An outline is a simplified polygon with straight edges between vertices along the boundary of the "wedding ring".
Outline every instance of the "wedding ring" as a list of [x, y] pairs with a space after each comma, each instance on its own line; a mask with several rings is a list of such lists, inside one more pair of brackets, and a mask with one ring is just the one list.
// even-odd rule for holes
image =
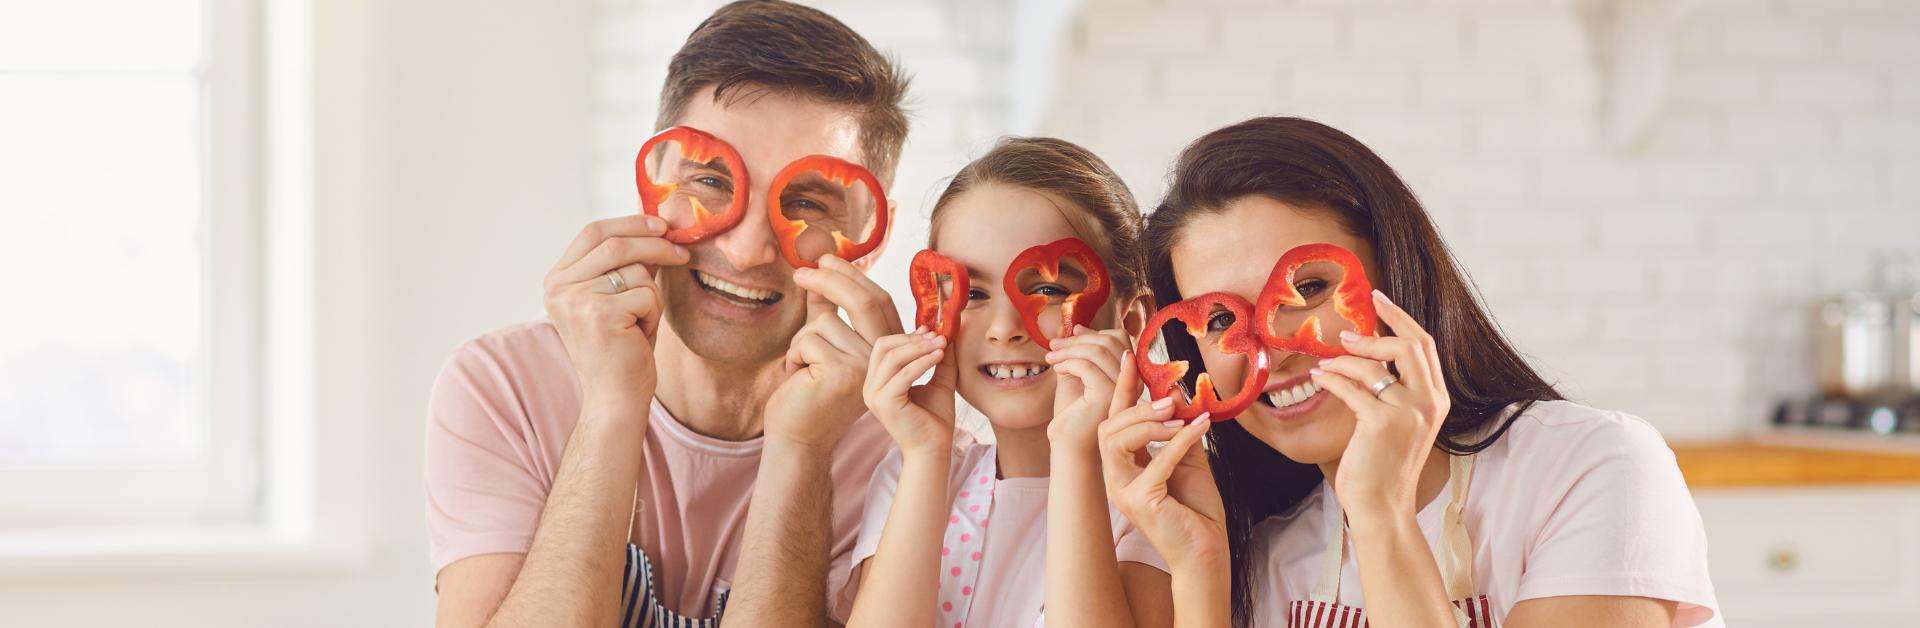
[[625, 291], [627, 286], [617, 269], [606, 273], [606, 277], [611, 281], [614, 293], [617, 294]]
[[1378, 398], [1386, 388], [1397, 382], [1397, 378], [1393, 374], [1388, 374], [1368, 387], [1371, 392]]

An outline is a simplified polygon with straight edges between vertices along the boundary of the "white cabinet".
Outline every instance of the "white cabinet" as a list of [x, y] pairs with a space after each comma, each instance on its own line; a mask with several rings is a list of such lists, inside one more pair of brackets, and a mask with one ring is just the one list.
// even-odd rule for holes
[[1920, 626], [1920, 485], [1880, 487], [1851, 486], [1697, 490], [1694, 495], [1708, 535], [1711, 574], [1727, 625], [1742, 628], [1826, 626]]

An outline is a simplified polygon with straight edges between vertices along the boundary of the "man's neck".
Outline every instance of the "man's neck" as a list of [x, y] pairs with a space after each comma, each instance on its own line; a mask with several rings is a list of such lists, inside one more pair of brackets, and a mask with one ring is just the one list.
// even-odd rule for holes
[[760, 437], [763, 433], [765, 405], [772, 393], [784, 379], [784, 361], [777, 359], [764, 364], [745, 366], [715, 363], [692, 352], [663, 316], [656, 336], [655, 361], [658, 377], [656, 398], [678, 422], [696, 433], [720, 440], [738, 442]]

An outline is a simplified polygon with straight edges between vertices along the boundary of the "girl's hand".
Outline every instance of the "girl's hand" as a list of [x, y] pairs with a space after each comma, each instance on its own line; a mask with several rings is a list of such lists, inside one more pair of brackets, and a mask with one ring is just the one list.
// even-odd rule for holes
[[[1417, 510], [1415, 502], [1420, 473], [1433, 447], [1439, 430], [1450, 409], [1450, 399], [1445, 385], [1434, 339], [1405, 312], [1376, 289], [1373, 299], [1380, 318], [1393, 329], [1395, 336], [1367, 337], [1350, 332], [1341, 332], [1343, 346], [1354, 355], [1323, 360], [1313, 372], [1314, 382], [1340, 398], [1358, 416], [1353, 435], [1343, 454], [1333, 487], [1342, 505], [1351, 511], [1369, 511], [1382, 515], [1411, 517]], [[1390, 375], [1385, 363], [1392, 362], [1399, 378], [1376, 396], [1368, 387]]]
[[1093, 455], [1098, 444], [1099, 426], [1112, 409], [1115, 387], [1123, 363], [1131, 362], [1130, 345], [1123, 330], [1096, 331], [1077, 325], [1070, 336], [1054, 339], [1046, 360], [1057, 374], [1053, 420], [1048, 425], [1048, 437], [1054, 447], [1064, 446]]
[[[883, 337], [874, 344], [863, 389], [865, 402], [901, 448], [903, 456], [936, 455], [946, 457], [951, 447], [954, 428], [956, 369], [953, 353], [945, 350], [946, 339], [921, 327], [911, 332]], [[927, 384], [914, 387], [913, 383], [930, 369], [935, 372]]]
[[[1099, 425], [1099, 442], [1108, 497], [1136, 528], [1141, 530], [1170, 564], [1200, 567], [1224, 566], [1228, 555], [1224, 507], [1204, 449], [1198, 444], [1211, 424], [1205, 414], [1186, 426], [1171, 418], [1174, 411], [1171, 398], [1131, 406], [1142, 390], [1133, 360], [1122, 362], [1119, 384], [1110, 409], [1112, 417]], [[1148, 457], [1146, 444], [1153, 441], [1169, 441], [1157, 456]]]

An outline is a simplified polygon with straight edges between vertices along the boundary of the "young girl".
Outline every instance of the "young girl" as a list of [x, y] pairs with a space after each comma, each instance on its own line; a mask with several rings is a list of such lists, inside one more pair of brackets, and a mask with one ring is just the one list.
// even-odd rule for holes
[[[957, 174], [933, 208], [930, 247], [963, 266], [970, 289], [953, 339], [926, 328], [876, 341], [865, 383], [866, 402], [897, 443], [872, 480], [848, 589], [858, 591], [848, 626], [1022, 627], [1045, 624], [1099, 626], [1171, 625], [1171, 601], [1165, 565], [1142, 537], [1113, 512], [1106, 501], [1096, 445], [1098, 424], [1113, 412], [1114, 378], [1130, 356], [1126, 326], [1138, 327], [1146, 308], [1136, 300], [1145, 290], [1133, 262], [1141, 218], [1125, 185], [1101, 160], [1078, 146], [1052, 138], [1007, 139]], [[1023, 250], [1077, 237], [1099, 254], [1111, 278], [1111, 296], [1089, 323], [1050, 341], [1032, 336], [1013, 300], [1041, 294], [1049, 301], [1038, 320], [1060, 324], [1060, 303], [1088, 288], [1087, 273], [1068, 264], [1052, 279], [1010, 266]], [[954, 429], [955, 391], [990, 421], [996, 444], [979, 444]], [[1003, 282], [1012, 282], [1021, 294], [1005, 294]], [[926, 385], [911, 385], [930, 370], [934, 373]]]
[[[1384, 328], [1379, 336], [1362, 335], [1329, 304], [1346, 275], [1324, 269], [1281, 278], [1307, 302], [1270, 320], [1241, 320], [1221, 309], [1207, 319], [1207, 343], [1176, 332], [1165, 335], [1169, 354], [1207, 373], [1223, 399], [1239, 393], [1254, 360], [1220, 352], [1214, 339], [1249, 325], [1292, 331], [1311, 313], [1323, 323], [1323, 338], [1351, 354], [1325, 359], [1263, 345], [1270, 371], [1254, 405], [1211, 428], [1211, 458], [1195, 445], [1212, 422], [1164, 423], [1174, 411], [1167, 403], [1142, 404], [1118, 413], [1101, 430], [1110, 495], [1166, 558], [1181, 589], [1175, 592], [1181, 625], [1438, 627], [1473, 626], [1690, 626], [1718, 622], [1707, 570], [1703, 527], [1669, 449], [1652, 427], [1636, 417], [1568, 403], [1502, 338], [1413, 194], [1379, 156], [1340, 131], [1298, 118], [1259, 118], [1215, 131], [1189, 145], [1177, 162], [1167, 199], [1150, 220], [1143, 238], [1151, 290], [1160, 304], [1219, 291], [1257, 300], [1282, 254], [1306, 244], [1335, 245], [1353, 253], [1374, 290], [1370, 302]], [[1152, 440], [1172, 440], [1144, 469], [1131, 454]], [[1140, 388], [1129, 368], [1118, 387], [1121, 397]]]

